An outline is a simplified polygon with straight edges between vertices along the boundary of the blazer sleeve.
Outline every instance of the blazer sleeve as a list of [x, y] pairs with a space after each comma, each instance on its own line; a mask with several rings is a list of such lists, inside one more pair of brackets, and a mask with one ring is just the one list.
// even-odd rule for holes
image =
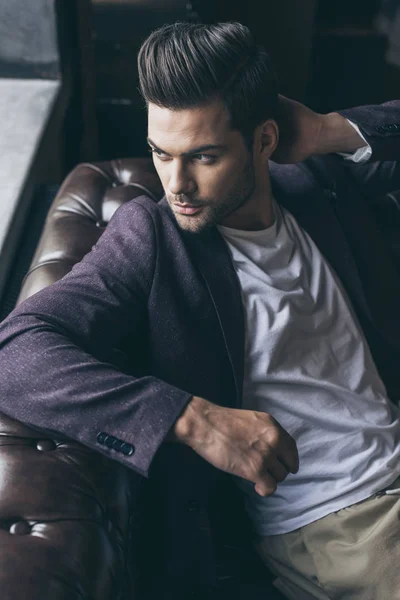
[[366, 163], [354, 163], [348, 160], [343, 160], [343, 164], [352, 174], [362, 188], [365, 195], [375, 202], [377, 197], [400, 191], [400, 100], [395, 100], [378, 105], [369, 105], [338, 111], [343, 116], [356, 124], [372, 149], [372, 155]]
[[[134, 377], [124, 373], [104, 358], [109, 348], [117, 346], [123, 336], [131, 336], [132, 344], [140, 344], [138, 334], [147, 312], [147, 301], [151, 288], [157, 255], [156, 235], [151, 213], [136, 199], [119, 209], [90, 253], [62, 279], [29, 298], [13, 311], [0, 325], [0, 411], [31, 426], [62, 434], [110, 457], [146, 476], [155, 453], [192, 395], [152, 376]], [[115, 442], [110, 449], [104, 443], [105, 434], [115, 437]]]

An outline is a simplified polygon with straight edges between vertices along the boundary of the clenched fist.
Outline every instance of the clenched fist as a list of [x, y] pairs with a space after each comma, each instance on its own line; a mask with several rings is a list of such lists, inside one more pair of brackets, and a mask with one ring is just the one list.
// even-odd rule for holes
[[266, 413], [248, 410], [234, 409], [218, 406], [198, 397], [193, 397], [168, 438], [189, 445], [192, 449], [215, 467], [254, 483], [256, 492], [261, 496], [268, 496], [276, 490], [277, 484], [283, 481], [289, 472], [296, 473], [299, 467], [299, 459], [295, 441], [279, 424], [272, 416]]

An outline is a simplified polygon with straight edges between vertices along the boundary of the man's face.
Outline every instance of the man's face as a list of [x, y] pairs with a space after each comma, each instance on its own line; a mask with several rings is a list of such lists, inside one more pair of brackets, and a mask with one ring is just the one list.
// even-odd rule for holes
[[240, 133], [231, 129], [227, 112], [221, 101], [216, 101], [200, 107], [176, 111], [149, 104], [148, 117], [148, 142], [153, 154], [154, 164], [162, 183], [169, 204], [179, 225], [183, 230], [193, 233], [198, 233], [217, 224], [224, 224], [224, 219], [230, 215], [229, 226], [236, 227], [232, 218], [234, 211], [248, 203], [255, 190], [255, 178], [252, 157]]

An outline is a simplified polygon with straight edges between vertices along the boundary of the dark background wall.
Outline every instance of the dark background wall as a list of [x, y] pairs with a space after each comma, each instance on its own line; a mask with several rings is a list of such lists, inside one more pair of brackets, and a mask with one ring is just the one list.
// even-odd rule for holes
[[137, 91], [138, 82], [136, 67], [136, 56], [141, 43], [154, 27], [178, 20], [187, 20], [207, 22], [238, 20], [249, 26], [260, 43], [264, 44], [271, 53], [280, 73], [283, 93], [298, 98], [303, 98], [307, 82], [307, 68], [310, 54], [313, 23], [316, 0], [281, 0], [274, 2], [260, 2], [253, 0], [239, 3], [226, 0], [205, 1], [169, 0], [117, 0], [113, 2], [102, 0], [93, 0], [93, 26], [95, 38], [97, 111], [99, 127], [100, 155], [105, 158], [117, 155], [142, 154], [146, 151], [145, 142], [146, 115], [143, 109], [143, 102]]
[[[278, 72], [281, 93], [304, 102], [316, 110], [324, 112], [358, 104], [380, 102], [400, 95], [400, 68], [387, 64], [385, 58], [387, 41], [374, 24], [383, 0], [262, 0], [91, 0], [0, 0], [0, 77], [62, 78], [65, 82], [70, 81], [72, 97], [59, 146], [63, 146], [64, 160], [64, 173], [79, 161], [145, 154], [146, 115], [142, 99], [139, 94], [136, 58], [140, 45], [151, 30], [165, 23], [181, 20], [209, 22], [238, 20], [249, 26], [258, 41], [270, 52]], [[63, 172], [61, 167], [53, 172]]]
[[277, 69], [282, 93], [305, 102], [317, 111], [326, 112], [348, 106], [383, 101], [400, 95], [400, 70], [385, 63], [386, 39], [375, 27], [375, 19], [381, 4], [380, 0], [336, 0], [332, 3], [325, 0], [248, 0], [240, 2], [229, 0], [109, 0], [92, 0], [95, 59], [96, 109], [99, 137], [98, 153], [101, 158], [145, 154], [146, 115], [137, 87], [136, 55], [142, 41], [152, 29], [164, 23], [179, 20], [199, 20], [205, 22], [238, 20], [249, 26], [256, 38], [271, 54]]

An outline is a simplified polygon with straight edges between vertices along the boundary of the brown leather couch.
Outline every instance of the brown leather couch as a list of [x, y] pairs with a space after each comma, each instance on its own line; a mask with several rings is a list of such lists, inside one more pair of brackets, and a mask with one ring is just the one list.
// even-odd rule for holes
[[[138, 574], [138, 549], [143, 540], [141, 492], [144, 480], [133, 472], [75, 442], [56, 436], [51, 436], [0, 415], [0, 600], [142, 600], [143, 594], [135, 588], [140, 578]], [[123, 203], [145, 192], [156, 200], [162, 196], [162, 188], [150, 160], [144, 158], [117, 160], [105, 163], [78, 165], [66, 179], [53, 202], [35, 256], [20, 293], [19, 302], [63, 276], [87, 253], [100, 236], [115, 210]], [[243, 594], [251, 600], [262, 597], [252, 591], [252, 576], [248, 575], [251, 584]], [[218, 598], [234, 597], [229, 593]], [[278, 596], [267, 594], [269, 600]]]
[[[51, 437], [0, 415], [0, 595], [3, 600], [129, 600], [134, 599], [134, 548], [137, 489], [141, 483], [140, 478], [123, 467], [67, 439]], [[52, 205], [33, 262], [22, 287], [18, 302], [60, 278], [91, 249], [114, 212], [123, 203], [145, 192], [157, 199], [161, 194], [160, 182], [147, 159], [113, 161], [105, 164], [80, 164], [66, 179]]]

